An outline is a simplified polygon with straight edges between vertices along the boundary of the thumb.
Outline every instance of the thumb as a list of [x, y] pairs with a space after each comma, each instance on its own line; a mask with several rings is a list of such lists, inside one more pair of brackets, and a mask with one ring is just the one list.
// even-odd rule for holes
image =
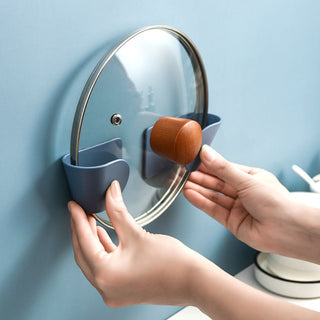
[[121, 190], [119, 183], [115, 180], [111, 184], [106, 193], [105, 201], [106, 205], [106, 210], [112, 224], [119, 238], [119, 242], [124, 244], [132, 239], [136, 233], [141, 230], [141, 228], [134, 219], [129, 213], [123, 201]]
[[232, 163], [228, 161], [215, 151], [208, 145], [204, 145], [201, 150], [200, 155], [201, 161], [210, 172], [213, 175], [224, 181], [233, 187], [239, 192], [245, 184], [246, 185], [251, 178], [251, 176], [242, 170]]

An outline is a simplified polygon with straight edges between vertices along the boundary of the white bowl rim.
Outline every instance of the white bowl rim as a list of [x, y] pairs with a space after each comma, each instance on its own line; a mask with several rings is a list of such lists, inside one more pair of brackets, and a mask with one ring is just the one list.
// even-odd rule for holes
[[276, 275], [268, 272], [268, 271], [261, 267], [259, 263], [258, 262], [258, 257], [264, 252], [258, 252], [255, 257], [254, 263], [255, 265], [260, 271], [268, 276], [269, 276], [278, 280], [279, 280], [292, 283], [309, 284], [311, 284], [320, 283], [320, 281], [318, 280], [314, 281], [310, 281], [292, 280], [283, 278]]

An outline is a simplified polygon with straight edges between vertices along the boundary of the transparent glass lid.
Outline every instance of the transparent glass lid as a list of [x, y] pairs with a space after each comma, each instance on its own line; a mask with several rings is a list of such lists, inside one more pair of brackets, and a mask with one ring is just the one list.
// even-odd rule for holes
[[[207, 88], [205, 72], [197, 50], [188, 38], [178, 30], [164, 26], [153, 26], [138, 31], [123, 41], [113, 51], [109, 52], [102, 58], [89, 78], [80, 98], [75, 117], [72, 134], [71, 145], [71, 156], [76, 163], [79, 149], [89, 147], [116, 138], [120, 138], [123, 144], [122, 153], [130, 168], [130, 174], [123, 195], [128, 210], [140, 224], [144, 225], [152, 221], [162, 213], [171, 203], [177, 197], [188, 177], [188, 173], [182, 165], [171, 165], [154, 175], [145, 177], [145, 158], [146, 130], [152, 126], [161, 116], [171, 116], [180, 117], [189, 114], [204, 127], [207, 114]], [[111, 226], [105, 211], [94, 215], [98, 220], [107, 226]]]

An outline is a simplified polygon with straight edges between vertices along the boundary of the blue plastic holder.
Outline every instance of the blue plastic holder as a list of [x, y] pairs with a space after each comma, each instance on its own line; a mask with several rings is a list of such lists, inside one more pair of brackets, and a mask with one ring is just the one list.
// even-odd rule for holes
[[[118, 180], [122, 191], [123, 191], [128, 181], [130, 169], [126, 160], [122, 159], [122, 143], [121, 139], [117, 138], [79, 151], [79, 156], [78, 165], [72, 164], [70, 154], [65, 155], [62, 159], [63, 164], [68, 181], [72, 196], [72, 199], [82, 206], [87, 214], [97, 213], [105, 210], [105, 193], [113, 180]], [[147, 179], [155, 176], [171, 168], [176, 164], [154, 153], [151, 148], [150, 143], [150, 136], [152, 127], [145, 130], [144, 137], [145, 144], [144, 148], [143, 167], [143, 177]], [[202, 145], [206, 144], [210, 145], [221, 123], [220, 117], [212, 114], [207, 114], [207, 125], [202, 129]], [[184, 167], [190, 172], [197, 170], [201, 163], [199, 153], [194, 160]], [[194, 114], [183, 115], [183, 118], [194, 119]]]
[[129, 165], [122, 157], [122, 143], [121, 139], [117, 138], [85, 149], [79, 151], [79, 165], [75, 165], [71, 164], [70, 154], [65, 155], [62, 160], [72, 196], [73, 200], [77, 202], [84, 209], [87, 214], [97, 213], [105, 210], [105, 193], [113, 180], [118, 180], [122, 190], [124, 190], [128, 180], [129, 174]]
[[[208, 114], [207, 117], [207, 122], [206, 126], [202, 129], [202, 142], [201, 146], [205, 145], [203, 144], [211, 145], [212, 142], [221, 124], [221, 119], [219, 116], [212, 114]], [[196, 158], [190, 163], [185, 166], [186, 168], [189, 172], [196, 171], [199, 167], [201, 163], [200, 154], [200, 150]]]
[[[151, 132], [153, 127], [149, 127], [151, 128], [146, 129], [144, 135], [145, 147], [143, 169], [143, 177], [146, 179], [151, 178], [159, 174], [175, 165], [175, 163], [158, 155], [152, 151], [150, 144], [150, 138]], [[207, 114], [207, 119], [206, 126], [202, 130], [202, 142], [201, 147], [205, 144], [210, 145], [212, 142], [221, 124], [221, 119], [219, 116], [212, 114]], [[199, 168], [201, 163], [200, 156], [200, 150], [195, 159], [184, 167], [190, 172], [195, 171]], [[194, 112], [181, 117], [193, 120], [195, 116]]]

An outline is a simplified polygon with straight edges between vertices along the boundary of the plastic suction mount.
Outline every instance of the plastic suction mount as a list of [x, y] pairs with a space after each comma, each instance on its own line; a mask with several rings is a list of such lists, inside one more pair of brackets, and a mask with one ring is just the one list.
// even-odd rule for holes
[[[151, 178], [159, 174], [173, 166], [175, 163], [153, 152], [150, 144], [150, 140], [151, 132], [153, 127], [150, 127], [145, 130], [144, 136], [145, 146], [144, 158], [143, 171], [143, 175], [145, 179]], [[212, 114], [207, 114], [207, 119], [206, 126], [202, 130], [202, 138], [201, 147], [205, 144], [210, 145], [212, 142], [221, 124], [221, 119], [219, 116]], [[193, 161], [184, 166], [189, 172], [196, 171], [199, 167], [201, 163], [200, 155], [200, 149], [199, 152]], [[180, 117], [193, 120], [195, 118], [194, 112], [186, 115]]]
[[129, 165], [122, 157], [122, 143], [121, 139], [117, 138], [79, 151], [79, 165], [75, 165], [71, 164], [70, 154], [65, 155], [62, 159], [63, 164], [71, 192], [73, 200], [77, 202], [84, 209], [87, 214], [97, 213], [105, 210], [105, 193], [113, 180], [118, 180], [122, 190], [124, 190], [128, 180], [129, 174]]

